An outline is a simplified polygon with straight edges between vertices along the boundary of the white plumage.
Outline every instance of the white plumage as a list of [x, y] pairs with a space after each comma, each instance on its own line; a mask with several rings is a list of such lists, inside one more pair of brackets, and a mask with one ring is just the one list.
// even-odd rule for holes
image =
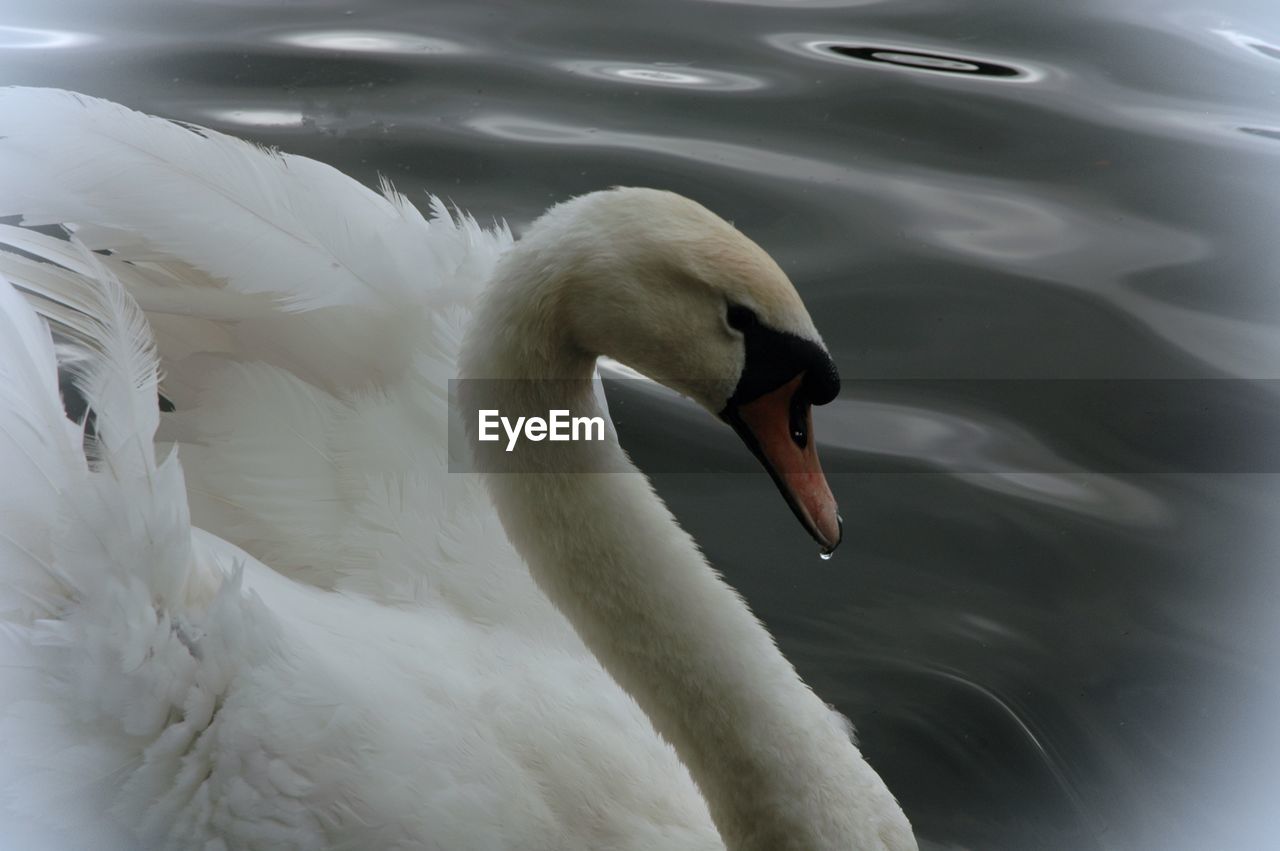
[[[711, 849], [725, 847], [690, 772], [534, 581], [476, 476], [448, 474], [446, 395], [476, 298], [512, 244], [504, 227], [487, 231], [432, 199], [430, 221], [387, 185], [377, 194], [324, 165], [63, 91], [8, 89], [0, 93], [0, 214], [22, 214], [22, 227], [0, 224], [0, 241], [16, 249], [0, 258], [0, 651], [0, 835], [23, 848], [138, 848]], [[868, 837], [867, 847], [909, 847], [909, 829], [877, 777], [857, 758]], [[94, 411], [90, 435], [65, 417], [58, 391], [58, 365]], [[672, 547], [688, 542], [659, 506], [636, 509], [672, 526]], [[64, 224], [70, 241], [28, 228]], [[725, 836], [731, 848], [761, 847], [753, 839]], [[160, 389], [177, 410], [160, 417]]]

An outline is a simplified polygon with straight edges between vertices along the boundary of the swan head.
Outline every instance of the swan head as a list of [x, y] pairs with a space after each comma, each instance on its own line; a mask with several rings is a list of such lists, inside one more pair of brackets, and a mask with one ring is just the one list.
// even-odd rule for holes
[[560, 283], [566, 296], [558, 301], [573, 345], [591, 355], [606, 355], [687, 396], [733, 427], [769, 472], [798, 519], [828, 553], [841, 541], [841, 524], [836, 504], [818, 460], [810, 406], [828, 403], [839, 393], [839, 377], [831, 356], [794, 287], [774, 259], [732, 225], [695, 202], [671, 192], [637, 188], [618, 188], [575, 198], [552, 209], [535, 223], [524, 242], [556, 247], [544, 253], [543, 273]]

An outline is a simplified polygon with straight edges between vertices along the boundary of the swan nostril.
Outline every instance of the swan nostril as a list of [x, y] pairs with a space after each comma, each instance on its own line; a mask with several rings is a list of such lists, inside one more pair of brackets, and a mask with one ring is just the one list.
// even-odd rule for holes
[[789, 413], [789, 431], [791, 439], [799, 449], [804, 450], [809, 444], [810, 402], [801, 388], [792, 397]]

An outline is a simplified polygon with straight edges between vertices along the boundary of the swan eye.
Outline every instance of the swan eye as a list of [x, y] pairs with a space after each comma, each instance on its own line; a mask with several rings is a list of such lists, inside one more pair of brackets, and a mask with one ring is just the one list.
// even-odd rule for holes
[[790, 406], [789, 427], [789, 433], [794, 443], [802, 450], [806, 448], [809, 440], [809, 421], [810, 403], [803, 390], [798, 390], [792, 397]]
[[730, 327], [744, 332], [751, 327], [759, 323], [755, 314], [751, 309], [741, 305], [730, 303], [727, 308], [726, 319]]

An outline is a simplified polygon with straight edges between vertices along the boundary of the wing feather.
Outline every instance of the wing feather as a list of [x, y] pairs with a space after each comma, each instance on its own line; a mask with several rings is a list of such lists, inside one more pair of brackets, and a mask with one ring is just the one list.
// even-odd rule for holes
[[[173, 788], [175, 756], [191, 750], [212, 719], [198, 711], [201, 702], [216, 701], [268, 643], [273, 620], [262, 607], [240, 593], [237, 576], [211, 567], [210, 554], [230, 545], [208, 539], [193, 547], [181, 467], [173, 453], [158, 462], [153, 449], [158, 363], [142, 314], [111, 275], [99, 268], [80, 294], [88, 333], [55, 347], [48, 327], [10, 283], [0, 279], [0, 465], [7, 477], [0, 495], [0, 741], [0, 821], [7, 839], [31, 847], [137, 848], [138, 836], [127, 836], [102, 818], [108, 806], [132, 813], [134, 823], [153, 813], [157, 787]], [[85, 433], [65, 416], [59, 394], [58, 365], [73, 370], [76, 384], [95, 412], [94, 464], [85, 455]], [[85, 268], [94, 269], [93, 257], [84, 252]]]
[[[32, 303], [70, 340], [92, 339], [96, 314], [111, 306], [87, 302], [84, 280], [109, 275], [121, 283], [146, 311], [165, 371], [164, 393], [179, 409], [164, 419], [160, 434], [184, 449], [187, 486], [196, 523], [296, 578], [394, 601], [447, 599], [463, 609], [494, 614], [535, 594], [478, 484], [448, 473], [447, 380], [456, 376], [457, 352], [473, 301], [512, 237], [503, 225], [489, 230], [433, 197], [423, 213], [384, 180], [379, 194], [321, 163], [276, 152], [209, 130], [151, 117], [108, 102], [56, 90], [4, 89], [0, 91], [0, 182], [13, 190], [0, 199], [0, 214], [21, 215], [23, 226], [0, 226], [0, 242], [19, 250], [0, 254], [0, 269], [31, 294]], [[75, 242], [30, 230], [33, 224], [61, 224]]]
[[[106, 243], [91, 248], [112, 248], [110, 232], [126, 231], [145, 236], [141, 247], [161, 255], [180, 258], [241, 293], [269, 293], [285, 310], [370, 303], [402, 296], [419, 269], [432, 267], [431, 246], [403, 236], [424, 223], [404, 214], [406, 207], [392, 202], [320, 162], [279, 153], [220, 133], [151, 117], [110, 102], [60, 91], [13, 88], [0, 91], [0, 135], [5, 137], [0, 183], [6, 186], [6, 202], [21, 211], [27, 224], [79, 223], [105, 227]], [[180, 203], [156, 204], [156, 198], [180, 199]]]

